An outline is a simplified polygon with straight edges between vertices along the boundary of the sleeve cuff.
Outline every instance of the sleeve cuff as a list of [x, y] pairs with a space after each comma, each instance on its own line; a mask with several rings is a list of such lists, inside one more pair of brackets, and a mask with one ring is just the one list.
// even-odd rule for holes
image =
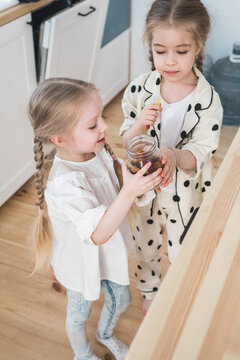
[[83, 244], [87, 245], [98, 246], [92, 241], [91, 236], [92, 234], [96, 228], [100, 220], [104, 214], [107, 209], [108, 208], [104, 205], [99, 206], [99, 207], [85, 211], [84, 214], [80, 214], [80, 219], [77, 218], [73, 221], [76, 223], [77, 227], [77, 231], [83, 240]]
[[155, 192], [156, 191], [152, 190], [148, 192], [142, 195], [142, 196], [135, 199], [135, 204], [139, 207], [143, 207], [149, 204], [156, 196]]

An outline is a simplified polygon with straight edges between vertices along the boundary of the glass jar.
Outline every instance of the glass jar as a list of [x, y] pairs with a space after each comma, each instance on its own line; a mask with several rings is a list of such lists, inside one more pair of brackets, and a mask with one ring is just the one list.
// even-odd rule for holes
[[133, 174], [137, 173], [149, 160], [152, 164], [145, 174], [148, 175], [152, 173], [158, 169], [163, 167], [161, 160], [161, 152], [156, 143], [152, 137], [148, 135], [137, 135], [129, 140], [127, 144], [128, 165], [129, 171]]

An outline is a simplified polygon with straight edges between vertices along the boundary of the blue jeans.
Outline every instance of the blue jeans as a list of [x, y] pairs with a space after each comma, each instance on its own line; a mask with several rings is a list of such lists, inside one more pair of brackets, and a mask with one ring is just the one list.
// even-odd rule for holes
[[[86, 360], [90, 358], [93, 353], [86, 331], [86, 323], [90, 314], [93, 302], [84, 299], [83, 295], [79, 292], [74, 291], [67, 289], [68, 301], [66, 323], [66, 328], [69, 339], [76, 358], [78, 360]], [[105, 301], [100, 316], [98, 324], [98, 335], [102, 338], [109, 338], [112, 334], [114, 328], [121, 313], [127, 309], [130, 303], [131, 299], [129, 288], [130, 287], [117, 284], [108, 280], [101, 280], [101, 287], [104, 293]]]

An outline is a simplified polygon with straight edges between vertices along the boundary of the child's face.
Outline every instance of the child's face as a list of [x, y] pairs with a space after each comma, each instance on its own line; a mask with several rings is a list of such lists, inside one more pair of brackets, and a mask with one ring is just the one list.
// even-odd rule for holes
[[156, 28], [153, 32], [152, 48], [154, 64], [158, 72], [162, 75], [165, 80], [172, 82], [178, 82], [187, 81], [193, 75], [192, 70], [196, 55], [198, 55], [200, 49], [198, 48], [191, 32], [187, 31], [185, 27], [175, 27], [168, 25], [163, 25], [163, 26]]
[[108, 126], [107, 125], [102, 117], [103, 106], [102, 101], [100, 97], [97, 92], [92, 92], [94, 93], [90, 94], [84, 103], [79, 106], [82, 110], [80, 114], [77, 122], [68, 136], [62, 136], [63, 141], [62, 144], [62, 151], [64, 151], [68, 154], [67, 158], [74, 161], [83, 161], [88, 159], [90, 154], [100, 151], [103, 149], [105, 141], [106, 130]]

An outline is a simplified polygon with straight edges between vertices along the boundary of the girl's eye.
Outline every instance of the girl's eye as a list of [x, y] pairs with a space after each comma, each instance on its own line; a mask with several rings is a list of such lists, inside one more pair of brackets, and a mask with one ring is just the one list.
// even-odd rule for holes
[[156, 51], [157, 54], [164, 54], [166, 52], [164, 51]]
[[98, 126], [97, 125], [96, 123], [95, 125], [89, 128], [90, 129], [94, 129]]
[[178, 51], [177, 53], [181, 55], [185, 54], [189, 51], [186, 50], [184, 51]]

